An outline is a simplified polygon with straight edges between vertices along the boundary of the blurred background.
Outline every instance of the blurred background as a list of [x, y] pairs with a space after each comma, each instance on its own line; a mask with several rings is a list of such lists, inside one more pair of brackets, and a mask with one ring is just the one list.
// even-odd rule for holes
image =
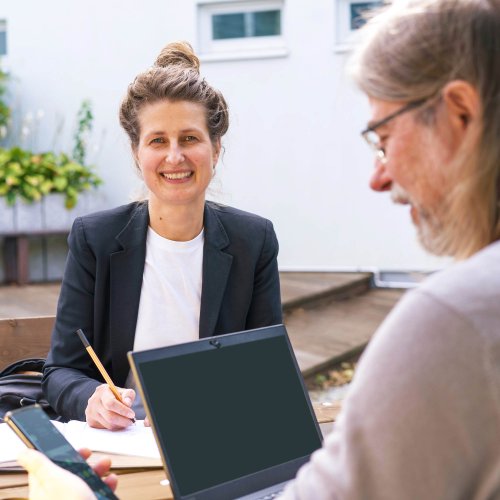
[[[9, 109], [4, 127], [1, 123], [0, 186], [0, 234], [3, 261], [0, 282], [13, 281], [8, 265], [24, 254], [28, 261], [27, 280], [31, 282], [58, 280], [63, 274], [66, 234], [75, 215], [128, 203], [142, 187], [132, 161], [128, 141], [118, 122], [118, 107], [127, 87], [137, 73], [150, 67], [165, 43], [187, 39], [201, 59], [201, 74], [224, 94], [230, 106], [231, 123], [210, 198], [272, 219], [280, 242], [280, 271], [356, 271], [361, 270], [426, 271], [444, 267], [445, 261], [427, 255], [418, 245], [407, 207], [393, 207], [388, 195], [370, 192], [368, 185], [374, 157], [359, 133], [370, 117], [366, 99], [351, 83], [345, 71], [362, 11], [378, 3], [343, 0], [144, 0], [70, 1], [0, 0], [0, 65], [4, 92], [0, 99]], [[61, 191], [60, 200], [51, 203], [45, 195], [33, 204], [39, 208], [27, 215], [25, 201], [6, 199], [6, 169], [14, 163], [47, 161], [48, 152], [64, 163], [88, 168], [84, 194]], [[36, 160], [18, 160], [11, 150], [17, 147]], [[27, 237], [19, 241], [20, 231]]]

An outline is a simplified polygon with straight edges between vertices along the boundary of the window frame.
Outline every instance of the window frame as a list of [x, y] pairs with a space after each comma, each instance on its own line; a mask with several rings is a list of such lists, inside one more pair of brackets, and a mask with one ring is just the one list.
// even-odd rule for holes
[[350, 50], [355, 42], [355, 36], [357, 29], [351, 29], [351, 7], [356, 4], [367, 3], [382, 4], [382, 1], [378, 0], [367, 1], [357, 0], [334, 0], [335, 4], [335, 13], [336, 19], [335, 25], [336, 29], [335, 32], [335, 52], [344, 52]]
[[[198, 50], [201, 61], [211, 61], [276, 57], [284, 57], [288, 55], [283, 34], [284, 30], [284, 0], [223, 0], [211, 1], [203, 0], [197, 2], [198, 26]], [[281, 34], [269, 36], [255, 36], [239, 38], [214, 39], [212, 29], [212, 16], [219, 14], [228, 14], [269, 11], [280, 10], [280, 20]]]

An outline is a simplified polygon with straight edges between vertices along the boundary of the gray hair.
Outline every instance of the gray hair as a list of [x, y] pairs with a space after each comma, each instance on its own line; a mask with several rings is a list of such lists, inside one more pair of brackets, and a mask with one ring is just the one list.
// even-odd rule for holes
[[[361, 89], [371, 97], [388, 101], [414, 101], [439, 95], [441, 89], [452, 80], [464, 80], [475, 87], [481, 99], [482, 122], [480, 135], [473, 143], [463, 144], [455, 187], [445, 200], [449, 216], [439, 237], [436, 253], [453, 255], [459, 258], [467, 257], [500, 237], [500, 208], [499, 204], [500, 184], [500, 0], [411, 0], [406, 2], [398, 1], [383, 8], [367, 22], [361, 33], [364, 37], [352, 60], [351, 73]], [[430, 126], [431, 120], [424, 120]]]

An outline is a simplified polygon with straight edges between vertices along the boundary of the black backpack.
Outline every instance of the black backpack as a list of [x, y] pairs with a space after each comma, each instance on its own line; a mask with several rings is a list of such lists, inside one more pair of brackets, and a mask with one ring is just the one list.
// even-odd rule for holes
[[[12, 410], [37, 403], [43, 408], [51, 419], [56, 419], [57, 415], [46, 400], [43, 394], [41, 384], [43, 367], [45, 362], [45, 358], [30, 358], [17, 361], [9, 365], [0, 372], [0, 418], [3, 418], [6, 412]], [[24, 372], [34, 372], [29, 374]]]

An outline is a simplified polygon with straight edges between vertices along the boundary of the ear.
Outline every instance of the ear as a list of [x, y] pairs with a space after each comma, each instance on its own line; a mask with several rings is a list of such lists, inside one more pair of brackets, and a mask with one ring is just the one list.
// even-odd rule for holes
[[132, 156], [134, 160], [136, 167], [141, 174], [142, 176], [142, 170], [139, 163], [138, 157], [137, 148], [132, 147]]
[[215, 165], [217, 164], [221, 149], [221, 140], [219, 137], [213, 144], [214, 148], [213, 153], [213, 165]]
[[479, 123], [481, 110], [481, 102], [477, 89], [471, 84], [463, 80], [454, 80], [445, 85], [442, 91], [442, 97], [446, 107], [450, 121], [450, 124], [453, 128], [455, 132], [463, 134], [469, 129], [471, 125], [476, 125]]

